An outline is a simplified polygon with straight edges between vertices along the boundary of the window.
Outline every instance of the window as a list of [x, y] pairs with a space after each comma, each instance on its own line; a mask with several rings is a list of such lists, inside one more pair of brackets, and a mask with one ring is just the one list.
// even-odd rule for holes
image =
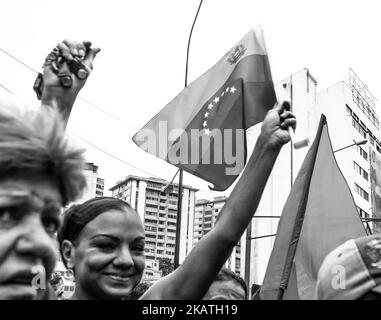
[[147, 187], [155, 188], [160, 189], [161, 189], [161, 184], [157, 183], [149, 182], [147, 183]]
[[369, 218], [370, 216], [366, 211], [357, 206], [356, 207], [357, 209], [361, 218]]
[[357, 144], [356, 148], [357, 146], [357, 150], [362, 157], [366, 160], [368, 160], [368, 155], [366, 151], [359, 146]]
[[156, 232], [157, 228], [152, 226], [145, 226], [145, 230], [148, 231]]
[[359, 175], [363, 176], [364, 179], [368, 181], [369, 176], [366, 170], [365, 170], [354, 161], [353, 163], [354, 169]]
[[369, 201], [369, 194], [359, 186], [355, 183], [355, 192], [365, 199], [367, 201]]
[[365, 138], [367, 137], [366, 130], [354, 119], [352, 119], [352, 124], [355, 129]]

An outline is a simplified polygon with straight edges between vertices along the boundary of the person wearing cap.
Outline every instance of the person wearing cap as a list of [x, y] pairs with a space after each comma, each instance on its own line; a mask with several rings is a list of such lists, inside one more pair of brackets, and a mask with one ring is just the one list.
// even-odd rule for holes
[[381, 234], [374, 236], [369, 236], [350, 240], [341, 245], [328, 254], [324, 260], [319, 270], [315, 298], [321, 300], [381, 300]]

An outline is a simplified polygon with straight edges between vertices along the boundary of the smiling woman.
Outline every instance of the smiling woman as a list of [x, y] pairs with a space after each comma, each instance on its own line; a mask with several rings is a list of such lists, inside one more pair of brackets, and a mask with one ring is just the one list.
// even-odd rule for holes
[[144, 250], [145, 241], [143, 226], [137, 213], [126, 202], [115, 198], [103, 197], [92, 199], [80, 205], [74, 205], [65, 213], [63, 225], [58, 234], [62, 258], [66, 266], [74, 271], [76, 282], [76, 289], [71, 299], [121, 299], [128, 295], [139, 283], [142, 277], [145, 265]]

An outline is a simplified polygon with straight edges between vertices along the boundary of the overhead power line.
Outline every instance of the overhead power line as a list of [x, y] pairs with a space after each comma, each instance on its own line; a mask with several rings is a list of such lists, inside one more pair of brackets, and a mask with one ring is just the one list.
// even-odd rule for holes
[[[118, 161], [128, 166], [155, 178], [160, 178], [160, 177], [152, 173], [133, 165], [122, 159], [106, 151], [100, 147], [89, 141], [77, 134], [72, 131], [69, 132], [74, 135], [83, 141], [87, 144], [101, 152]], [[7, 88], [7, 87], [0, 83], [0, 87], [16, 98], [20, 99], [13, 91]], [[216, 193], [206, 190], [204, 190], [200, 189], [199, 191], [205, 192], [210, 194], [214, 194]], [[25, 65], [24, 62], [23, 65]]]
[[[78, 99], [84, 102], [94, 108], [102, 112], [112, 118], [122, 123], [128, 127], [133, 129], [135, 130], [139, 129], [137, 127], [110, 113], [102, 108], [79, 96], [78, 95]], [[1, 48], [0, 47], [0, 51], [7, 55], [9, 57], [16, 61], [30, 70], [35, 73], [38, 74], [39, 72], [35, 69], [31, 67], [7, 51]]]

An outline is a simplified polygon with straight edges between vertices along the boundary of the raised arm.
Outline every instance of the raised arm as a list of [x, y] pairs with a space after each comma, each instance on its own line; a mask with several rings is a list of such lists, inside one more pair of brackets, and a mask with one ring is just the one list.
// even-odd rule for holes
[[241, 177], [237, 183], [221, 212], [214, 228], [205, 236], [201, 239], [186, 258], [181, 266], [169, 275], [161, 279], [145, 293], [142, 299], [166, 299], [170, 300], [181, 299], [202, 299], [217, 274], [230, 255], [234, 247], [238, 242], [251, 220], [257, 208], [269, 176], [282, 146], [290, 140], [287, 129], [290, 125], [295, 128], [296, 124], [295, 118], [290, 111], [290, 106], [288, 102], [276, 103], [274, 108], [268, 112], [263, 122], [260, 134], [252, 154]]
[[58, 108], [63, 117], [66, 126], [74, 103], [79, 92], [85, 84], [89, 75], [93, 68], [93, 61], [100, 49], [91, 47], [91, 42], [86, 41], [82, 42], [78, 42], [67, 40], [62, 41], [64, 42], [59, 43], [47, 57], [44, 63], [43, 69], [43, 73], [39, 75], [36, 80], [34, 88], [41, 103], [41, 107], [53, 107]]

